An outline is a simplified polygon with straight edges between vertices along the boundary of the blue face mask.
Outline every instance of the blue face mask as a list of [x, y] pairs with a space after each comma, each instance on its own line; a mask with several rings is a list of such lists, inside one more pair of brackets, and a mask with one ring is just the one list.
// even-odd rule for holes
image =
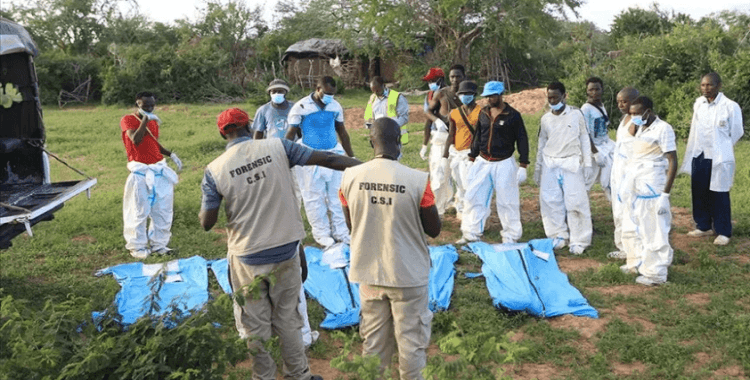
[[474, 95], [459, 95], [459, 98], [461, 102], [465, 105], [467, 105], [471, 104], [474, 99]]
[[550, 104], [550, 108], [554, 111], [557, 111], [563, 108], [564, 106], [564, 102], [561, 101], [554, 105]]
[[631, 121], [637, 126], [642, 126], [646, 124], [646, 120], [643, 119], [643, 115], [634, 115], [636, 116], [631, 116]]
[[437, 91], [440, 87], [437, 82], [432, 82], [434, 83], [429, 83], [429, 89], [432, 91]]
[[331, 103], [334, 99], [334, 95], [324, 94], [321, 100], [323, 104], [327, 105]]
[[387, 88], [386, 87], [383, 91], [383, 95], [381, 96], [385, 97], [388, 97], [389, 93], [390, 90]]
[[284, 102], [285, 100], [285, 94], [280, 94], [276, 93], [278, 94], [272, 94], [271, 97], [272, 102], [276, 104], [280, 104]]

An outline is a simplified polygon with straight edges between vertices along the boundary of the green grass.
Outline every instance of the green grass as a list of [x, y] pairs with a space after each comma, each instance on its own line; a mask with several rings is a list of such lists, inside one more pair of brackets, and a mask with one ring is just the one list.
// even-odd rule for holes
[[[692, 226], [675, 226], [675, 258], [667, 285], [649, 290], [632, 285], [634, 277], [620, 273], [616, 264], [605, 257], [613, 249], [611, 209], [596, 187], [592, 206], [595, 232], [593, 244], [583, 256], [570, 258], [583, 266], [569, 274], [572, 281], [602, 314], [601, 326], [589, 338], [573, 326], [495, 310], [482, 278], [466, 279], [463, 273], [480, 271], [481, 263], [474, 255], [461, 251], [457, 268], [458, 274], [450, 310], [436, 315], [433, 321], [433, 343], [459, 326], [465, 332], [488, 332], [499, 339], [509, 332], [520, 333], [518, 343], [530, 349], [517, 356], [515, 365], [506, 368], [506, 376], [525, 376], [525, 371], [538, 365], [556, 369], [550, 378], [606, 379], [705, 379], [731, 377], [739, 371], [750, 376], [750, 265], [747, 259], [750, 249], [750, 142], [743, 140], [735, 148], [738, 163], [732, 197], [735, 236], [729, 247], [714, 247], [707, 238], [686, 240], [683, 235]], [[63, 300], [70, 294], [90, 298], [92, 309], [102, 310], [109, 305], [119, 287], [111, 277], [94, 278], [94, 270], [133, 260], [125, 249], [122, 234], [122, 190], [128, 173], [118, 120], [132, 109], [116, 107], [81, 107], [45, 110], [48, 149], [99, 181], [89, 201], [82, 195], [68, 202], [53, 221], [35, 225], [33, 239], [21, 234], [9, 250], [0, 252], [0, 286], [5, 294], [28, 301], [40, 309], [47, 298]], [[172, 245], [178, 258], [200, 255], [208, 259], [226, 256], [224, 236], [215, 230], [225, 226], [223, 213], [214, 231], [202, 231], [197, 217], [200, 206], [200, 183], [205, 165], [224, 150], [224, 141], [218, 136], [215, 122], [217, 113], [236, 105], [254, 114], [255, 107], [246, 104], [226, 105], [202, 105], [176, 104], [156, 108], [163, 122], [161, 143], [179, 154], [185, 165], [175, 195]], [[427, 171], [427, 163], [419, 158], [422, 124], [407, 124], [412, 137], [404, 149], [403, 164]], [[323, 331], [322, 342], [312, 348], [310, 357], [327, 360], [339, 354], [340, 344]], [[373, 157], [366, 130], [349, 130], [355, 155], [365, 161]], [[689, 177], [678, 176], [671, 199], [675, 207], [690, 208]], [[357, 89], [336, 97], [345, 107], [364, 106], [370, 93]], [[438, 239], [430, 239], [431, 244], [449, 244], [461, 235], [455, 219], [449, 219]], [[540, 115], [524, 116], [531, 145], [531, 177]], [[56, 181], [79, 179], [79, 175], [52, 160], [52, 178]], [[544, 237], [540, 219], [525, 221], [523, 240]], [[538, 191], [531, 181], [521, 187], [521, 195], [538, 212]], [[310, 321], [315, 327], [323, 318], [323, 309], [313, 301], [309, 302]], [[637, 376], [616, 369], [625, 364], [639, 365]], [[495, 226], [486, 232], [487, 240], [495, 242], [501, 239]], [[678, 156], [682, 160], [686, 141], [680, 141]], [[358, 335], [355, 328], [343, 331], [350, 337]], [[151, 257], [146, 263], [160, 262], [167, 258]], [[705, 295], [707, 302], [695, 302], [696, 295]], [[420, 105], [422, 99], [412, 98], [409, 102]], [[308, 231], [307, 244], [314, 244]]]

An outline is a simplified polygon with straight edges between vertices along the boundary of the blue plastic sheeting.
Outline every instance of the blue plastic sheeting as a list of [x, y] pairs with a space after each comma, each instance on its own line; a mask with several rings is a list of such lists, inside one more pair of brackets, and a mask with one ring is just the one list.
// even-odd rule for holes
[[[323, 253], [321, 249], [313, 247], [304, 247], [308, 270], [307, 280], [303, 283], [306, 294], [316, 300], [325, 310], [326, 316], [320, 325], [321, 328], [330, 329], [336, 329], [359, 324], [359, 313], [360, 309], [359, 288], [358, 284], [348, 282], [348, 274], [349, 266], [338, 269], [331, 269], [329, 265], [321, 263]], [[348, 253], [350, 247], [346, 246], [344, 250]]]
[[490, 245], [482, 242], [473, 242], [468, 245], [471, 251], [483, 260], [482, 272], [486, 280], [487, 287], [496, 307], [516, 311], [523, 311], [535, 316], [544, 317], [552, 317], [568, 314], [598, 318], [598, 314], [578, 290], [569, 283], [567, 275], [559, 270], [553, 251], [553, 241], [549, 239], [537, 239], [527, 243]]
[[[348, 267], [337, 269], [331, 269], [329, 265], [322, 263], [323, 250], [312, 247], [304, 247], [308, 265], [308, 276], [304, 286], [306, 293], [324, 307], [326, 316], [320, 327], [327, 329], [336, 329], [359, 324], [360, 301], [358, 284], [348, 282]], [[449, 306], [454, 286], [455, 269], [454, 265], [458, 258], [457, 250], [451, 245], [436, 247], [429, 247], [432, 263], [429, 282], [429, 307], [434, 312], [446, 310]], [[349, 252], [349, 246], [344, 246], [344, 253], [348, 258]]]
[[232, 290], [228, 275], [228, 260], [225, 258], [222, 259], [210, 260], [207, 264], [213, 272], [222, 290], [227, 294], [232, 294]]
[[454, 286], [455, 270], [454, 264], [458, 259], [458, 253], [453, 245], [445, 245], [436, 247], [430, 246], [429, 251], [432, 263], [430, 270], [429, 281], [429, 307], [431, 311], [435, 312], [447, 310], [449, 306]]
[[[173, 310], [172, 306], [187, 314], [191, 311], [201, 308], [208, 300], [208, 285], [207, 262], [201, 257], [195, 256], [190, 258], [171, 261], [167, 263], [146, 265], [140, 262], [128, 263], [106, 268], [97, 272], [96, 276], [112, 274], [122, 288], [117, 294], [114, 301], [118, 312], [122, 317], [121, 324], [126, 325], [133, 324], [141, 317], [148, 313], [150, 308], [151, 292], [149, 281], [161, 270], [165, 271], [166, 278], [158, 293], [158, 302], [159, 310], [151, 310], [151, 316], [160, 316]], [[99, 321], [103, 317], [105, 312], [92, 312], [95, 321]]]

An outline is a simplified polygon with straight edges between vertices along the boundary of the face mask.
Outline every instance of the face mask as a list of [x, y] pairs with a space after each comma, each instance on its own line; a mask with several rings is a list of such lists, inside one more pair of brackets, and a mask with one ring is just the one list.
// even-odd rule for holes
[[327, 105], [331, 103], [334, 99], [334, 95], [324, 94], [321, 100], [323, 104]]
[[387, 88], [386, 87], [383, 91], [383, 95], [381, 96], [385, 97], [388, 97], [389, 93], [390, 90]]
[[429, 83], [429, 89], [432, 91], [436, 91], [440, 88], [438, 84], [435, 82], [431, 83]]
[[550, 104], [550, 108], [554, 111], [557, 111], [563, 108], [564, 106], [564, 102], [561, 101], [554, 105]]
[[276, 93], [278, 94], [272, 94], [271, 97], [272, 102], [276, 104], [280, 104], [284, 102], [285, 100], [285, 94], [280, 94]]
[[646, 124], [646, 120], [643, 119], [643, 115], [633, 115], [635, 116], [631, 116], [631, 120], [633, 123], [634, 124], [638, 126], [642, 126]]
[[469, 105], [474, 99], [474, 95], [459, 95], [460, 101], [465, 105]]

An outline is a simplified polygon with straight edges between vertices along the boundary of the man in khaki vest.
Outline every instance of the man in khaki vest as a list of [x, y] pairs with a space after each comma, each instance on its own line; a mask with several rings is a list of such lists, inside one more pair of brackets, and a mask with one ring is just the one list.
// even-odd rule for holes
[[426, 351], [430, 338], [432, 314], [428, 307], [428, 282], [430, 266], [430, 257], [424, 233], [434, 238], [440, 233], [441, 225], [427, 173], [404, 166], [398, 162], [400, 132], [398, 124], [390, 118], [375, 119], [369, 133], [376, 157], [367, 163], [344, 171], [339, 194], [347, 223], [351, 231], [351, 259], [350, 280], [360, 284], [361, 316], [360, 333], [364, 340], [363, 355], [378, 355], [381, 360], [381, 371], [389, 365], [396, 342], [399, 354], [400, 379], [422, 379], [421, 370], [426, 366]]
[[[243, 306], [235, 301], [234, 310], [236, 325], [241, 338], [250, 338], [248, 346], [254, 354], [253, 379], [269, 380], [276, 379], [276, 367], [272, 357], [263, 347], [262, 342], [271, 338], [272, 333], [280, 337], [285, 379], [323, 379], [310, 373], [301, 334], [302, 320], [297, 304], [301, 282], [300, 269], [302, 252], [300, 242], [306, 235], [297, 202], [295, 203], [291, 167], [297, 165], [317, 165], [340, 171], [358, 164], [357, 160], [327, 152], [319, 151], [282, 139], [252, 140], [248, 125], [250, 116], [242, 110], [235, 108], [222, 112], [217, 119], [220, 134], [228, 141], [226, 151], [207, 166], [202, 184], [203, 200], [199, 216], [201, 224], [207, 232], [216, 224], [222, 199], [224, 199], [227, 219], [229, 275], [233, 292], [247, 297]], [[260, 297], [254, 297], [247, 289], [258, 276], [263, 280], [256, 284], [260, 291]]]

